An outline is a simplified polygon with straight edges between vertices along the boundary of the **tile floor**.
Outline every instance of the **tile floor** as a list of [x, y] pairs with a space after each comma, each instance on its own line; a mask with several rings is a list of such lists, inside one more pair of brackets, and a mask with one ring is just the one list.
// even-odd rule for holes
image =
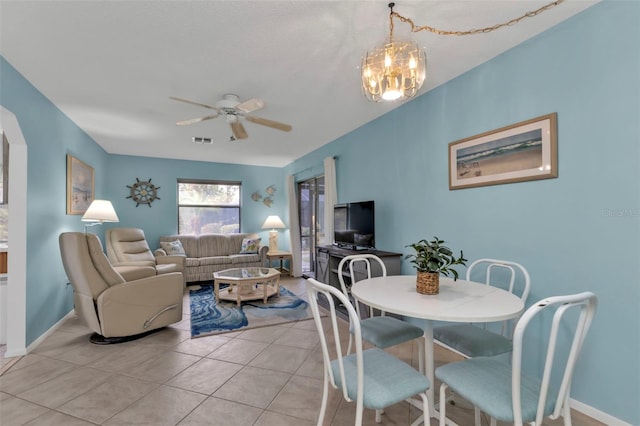
[[[322, 363], [315, 326], [311, 320], [190, 340], [189, 321], [189, 296], [185, 293], [183, 321], [138, 341], [117, 345], [99, 346], [88, 343], [89, 330], [76, 318], [71, 318], [26, 357], [0, 360], [0, 422], [3, 426], [24, 425], [36, 426], [47, 425], [225, 425], [299, 426], [315, 424], [320, 406], [322, 387]], [[352, 425], [355, 417], [354, 404], [345, 402], [337, 391], [331, 392], [325, 424], [336, 425]], [[382, 425], [408, 425], [419, 413], [405, 402], [387, 409], [382, 418]], [[446, 411], [460, 426], [473, 424], [473, 412], [462, 400]], [[393, 354], [416, 366], [417, 347], [410, 342], [392, 349]], [[305, 279], [283, 278], [283, 283], [296, 294], [304, 294]], [[436, 346], [436, 365], [458, 359], [456, 355]], [[575, 412], [572, 423], [577, 426], [591, 426], [602, 424]], [[365, 410], [365, 425], [376, 425], [372, 410]], [[544, 425], [558, 425], [563, 423], [557, 420]]]

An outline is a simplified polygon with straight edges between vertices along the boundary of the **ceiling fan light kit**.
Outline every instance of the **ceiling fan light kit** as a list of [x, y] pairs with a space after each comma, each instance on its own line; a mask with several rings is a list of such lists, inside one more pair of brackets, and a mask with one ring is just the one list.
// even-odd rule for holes
[[[215, 104], [215, 106], [176, 97], [170, 97], [170, 99], [210, 109], [215, 110], [215, 114], [200, 117], [176, 122], [177, 126], [189, 125], [223, 116], [226, 122], [230, 125], [232, 133], [231, 141], [248, 138], [248, 135], [240, 119], [245, 119], [250, 122], [287, 132], [293, 128], [290, 125], [254, 116], [248, 114], [254, 111], [264, 108], [265, 102], [259, 98], [254, 98], [241, 102], [239, 97], [234, 94], [225, 94], [222, 99]], [[211, 139], [194, 137], [192, 142], [199, 143], [212, 143]]]
[[388, 101], [401, 101], [415, 96], [422, 86], [426, 77], [426, 53], [416, 42], [409, 40], [395, 40], [393, 36], [394, 25], [393, 21], [394, 17], [405, 23], [410, 24], [412, 32], [427, 31], [440, 35], [454, 35], [458, 36], [479, 34], [491, 32], [500, 28], [514, 25], [523, 19], [533, 17], [562, 3], [565, 0], [556, 0], [537, 9], [526, 13], [509, 21], [484, 28], [474, 29], [466, 31], [453, 31], [441, 30], [428, 26], [416, 26], [411, 19], [404, 17], [393, 11], [394, 2], [387, 4], [390, 10], [389, 19], [390, 28], [388, 41], [366, 52], [362, 60], [361, 75], [363, 93], [368, 100], [373, 102]]

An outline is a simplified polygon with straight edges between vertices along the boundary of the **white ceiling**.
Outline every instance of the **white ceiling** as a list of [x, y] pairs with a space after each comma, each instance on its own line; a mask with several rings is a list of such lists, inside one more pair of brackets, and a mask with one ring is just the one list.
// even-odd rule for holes
[[[29, 81], [109, 153], [142, 156], [281, 167], [401, 105], [369, 103], [361, 93], [358, 69], [363, 52], [387, 38], [389, 26], [387, 1], [72, 1], [0, 1], [0, 53]], [[428, 78], [419, 95], [434, 88], [594, 4], [596, 1], [568, 0], [549, 11], [493, 33], [462, 37], [440, 36], [425, 32], [410, 35], [407, 25], [395, 20], [395, 35], [415, 38], [427, 50]], [[461, 30], [488, 26], [508, 20], [546, 4], [547, 0], [456, 0], [398, 1], [394, 10], [418, 24], [446, 29]], [[211, 114], [211, 110], [170, 100], [169, 95], [213, 105], [227, 93], [237, 94], [242, 101], [254, 97], [263, 99], [267, 106], [251, 115], [291, 124], [294, 130], [287, 133], [244, 121], [249, 139], [230, 143], [231, 130], [223, 117], [179, 128], [175, 121]], [[194, 145], [193, 136], [213, 138], [213, 145]]]

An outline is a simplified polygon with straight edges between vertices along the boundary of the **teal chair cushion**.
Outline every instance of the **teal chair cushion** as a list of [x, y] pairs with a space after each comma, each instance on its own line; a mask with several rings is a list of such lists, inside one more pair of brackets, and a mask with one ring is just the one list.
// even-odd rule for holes
[[442, 343], [471, 358], [480, 357], [484, 356], [489, 357], [513, 351], [512, 350], [512, 343], [510, 339], [482, 328], [468, 324], [457, 324], [434, 328], [434, 339]]
[[[500, 421], [509, 422], [514, 422], [512, 406], [511, 383], [512, 366], [496, 357], [480, 357], [444, 365], [436, 369], [435, 373], [437, 378], [446, 383], [459, 395], [492, 417]], [[541, 382], [536, 378], [522, 374], [521, 393], [523, 422], [530, 422], [535, 420]], [[550, 415], [554, 408], [557, 391], [550, 387], [548, 396], [545, 403], [544, 416]]]
[[[378, 348], [374, 348], [363, 351], [364, 383], [363, 406], [372, 409], [381, 409], [397, 403], [429, 389], [430, 385], [428, 378], [404, 362]], [[347, 391], [349, 398], [355, 400], [357, 391], [357, 362], [355, 354], [351, 354], [343, 358], [345, 373], [345, 379], [347, 383]], [[342, 385], [338, 361], [334, 359], [331, 363], [331, 368], [338, 388]]]
[[394, 317], [382, 316], [376, 316], [366, 319], [360, 321], [361, 327], [362, 339], [380, 348], [386, 348], [418, 338], [423, 336], [423, 330], [419, 327], [410, 324]]

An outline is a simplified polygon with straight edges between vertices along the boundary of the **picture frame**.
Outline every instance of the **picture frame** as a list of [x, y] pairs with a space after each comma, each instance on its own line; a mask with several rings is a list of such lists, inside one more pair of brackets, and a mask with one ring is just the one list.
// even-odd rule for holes
[[95, 195], [94, 186], [94, 169], [77, 158], [67, 153], [67, 215], [80, 215], [84, 214], [91, 203], [94, 199]]
[[552, 113], [449, 143], [449, 190], [554, 178], [558, 177], [557, 152], [557, 113]]

